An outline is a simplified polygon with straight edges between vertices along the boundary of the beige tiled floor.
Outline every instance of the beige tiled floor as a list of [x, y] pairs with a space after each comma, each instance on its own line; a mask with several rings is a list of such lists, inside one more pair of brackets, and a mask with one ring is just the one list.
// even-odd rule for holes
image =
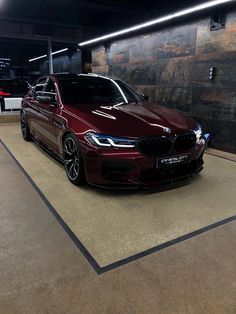
[[32, 143], [27, 143], [22, 140], [18, 126], [7, 126], [0, 128], [1, 138], [62, 218], [95, 259], [101, 267], [105, 266], [199, 229], [234, 215], [236, 211], [236, 195], [235, 191], [236, 183], [236, 163], [209, 155], [205, 155], [205, 170], [197, 179], [176, 189], [160, 192], [153, 191], [117, 192], [95, 189], [89, 186], [82, 188], [76, 187], [69, 183], [61, 166]]
[[[153, 254], [101, 275], [97, 275], [84, 257], [52, 215], [16, 164], [0, 145], [0, 189], [1, 193], [0, 202], [0, 313], [7, 314], [69, 314], [73, 313], [78, 314], [180, 314], [234, 314], [236, 310], [236, 301], [235, 297], [236, 277], [235, 267], [236, 261], [236, 223], [232, 222]], [[228, 203], [227, 194], [222, 185], [221, 195]]]

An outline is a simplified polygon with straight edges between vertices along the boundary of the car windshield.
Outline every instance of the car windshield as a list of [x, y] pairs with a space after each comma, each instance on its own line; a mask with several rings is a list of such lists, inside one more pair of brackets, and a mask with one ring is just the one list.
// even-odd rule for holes
[[119, 80], [114, 80], [98, 77], [90, 77], [82, 76], [77, 78], [69, 78], [60, 80], [60, 86], [62, 97], [63, 103], [68, 104], [78, 104], [82, 103], [101, 104], [125, 102], [125, 103], [132, 102], [136, 102], [141, 101], [141, 97], [123, 82]]

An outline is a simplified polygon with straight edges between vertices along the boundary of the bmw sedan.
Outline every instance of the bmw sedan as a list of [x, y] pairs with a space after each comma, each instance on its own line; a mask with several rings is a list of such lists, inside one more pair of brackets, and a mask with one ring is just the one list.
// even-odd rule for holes
[[93, 74], [81, 75], [62, 73], [39, 78], [22, 101], [21, 118], [21, 129], [23, 137], [26, 141], [33, 139], [45, 149], [63, 162], [67, 176], [73, 184], [80, 185], [86, 182], [95, 185], [110, 187], [152, 186], [164, 183], [169, 183], [195, 175], [203, 169], [203, 156], [206, 144], [200, 125], [190, 118], [185, 117], [176, 111], [148, 102], [146, 97], [137, 93], [125, 83], [118, 79]]

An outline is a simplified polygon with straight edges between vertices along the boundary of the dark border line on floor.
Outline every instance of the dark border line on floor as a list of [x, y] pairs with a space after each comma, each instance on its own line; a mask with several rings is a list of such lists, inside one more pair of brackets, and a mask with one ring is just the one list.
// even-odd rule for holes
[[90, 264], [97, 273], [100, 274], [101, 267], [99, 265], [93, 257], [87, 250], [85, 247], [78, 238], [68, 226], [57, 212], [56, 210], [49, 201], [43, 193], [38, 187], [30, 176], [19, 162], [12, 153], [4, 142], [0, 138], [0, 142], [3, 146], [7, 152], [20, 169], [23, 173], [29, 182], [49, 209], [50, 211], [63, 228], [71, 239], [73, 241]]
[[20, 169], [43, 201], [71, 239], [79, 249], [83, 255], [87, 260], [96, 272], [98, 274], [102, 274], [120, 267], [156, 252], [192, 238], [207, 232], [218, 227], [236, 220], [236, 215], [217, 222], [197, 230], [188, 234], [182, 236], [141, 252], [129, 257], [110, 264], [101, 268], [94, 258], [88, 251], [82, 243], [60, 216], [43, 193], [38, 187], [33, 180], [22, 166], [14, 156], [5, 143], [0, 138], [0, 142], [10, 156], [15, 162]]
[[212, 153], [205, 151], [205, 154], [219, 158], [229, 161], [234, 162], [236, 162], [236, 160], [231, 159], [227, 157], [217, 155], [217, 154]]
[[164, 243], [152, 248], [129, 257], [101, 268], [102, 273], [103, 272], [107, 272], [108, 271], [119, 267], [141, 258], [169, 247], [187, 240], [199, 235], [200, 235], [218, 227], [236, 220], [236, 215], [231, 217], [230, 217], [207, 226], [190, 233]]

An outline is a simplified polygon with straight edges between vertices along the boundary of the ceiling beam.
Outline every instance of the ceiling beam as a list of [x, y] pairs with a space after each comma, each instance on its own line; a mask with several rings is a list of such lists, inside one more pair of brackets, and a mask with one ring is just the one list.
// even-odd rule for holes
[[86, 30], [92, 32], [90, 31], [94, 31], [98, 28], [91, 26], [76, 24], [70, 24], [54, 22], [42, 20], [22, 18], [17, 18], [6, 16], [0, 16], [0, 21], [12, 22], [28, 24], [33, 24], [33, 25], [37, 24], [46, 25], [57, 27], [60, 27], [74, 29], [82, 29], [86, 31]]
[[[99, 1], [73, 0], [59, 0], [59, 1], [65, 5], [75, 7], [82, 7], [95, 10], [108, 11], [113, 12], [117, 12], [130, 13], [135, 11], [136, 15], [138, 13], [143, 13], [145, 10], [145, 8], [135, 5], [125, 5], [118, 3], [115, 4], [110, 1]], [[55, 2], [58, 2], [58, 0], [55, 0]]]

